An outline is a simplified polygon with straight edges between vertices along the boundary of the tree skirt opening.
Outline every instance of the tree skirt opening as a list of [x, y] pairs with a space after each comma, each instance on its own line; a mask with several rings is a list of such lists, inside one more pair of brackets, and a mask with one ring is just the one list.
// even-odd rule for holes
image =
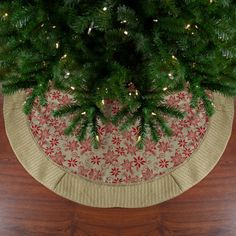
[[[160, 142], [154, 143], [149, 137], [143, 150], [136, 149], [136, 144], [138, 137], [138, 123], [134, 124], [129, 130], [123, 132], [117, 127], [111, 124], [104, 125], [99, 120], [99, 131], [100, 145], [97, 150], [92, 147], [89, 136], [84, 142], [77, 142], [76, 135], [66, 136], [63, 131], [73, 117], [57, 118], [53, 117], [51, 111], [74, 101], [70, 95], [52, 89], [47, 95], [48, 103], [47, 107], [41, 107], [36, 99], [32, 113], [29, 117], [23, 114], [22, 108], [26, 93], [24, 92], [5, 97], [4, 102], [4, 115], [7, 134], [12, 147], [18, 159], [29, 173], [41, 183], [58, 194], [81, 204], [96, 207], [141, 207], [150, 206], [172, 198], [182, 193], [194, 185], [207, 175], [217, 163], [225, 148], [231, 133], [233, 120], [233, 99], [224, 97], [218, 94], [211, 94], [217, 111], [211, 118], [207, 118], [202, 102], [195, 110], [190, 107], [191, 95], [184, 91], [167, 97], [166, 103], [187, 113], [183, 120], [167, 117], [168, 123], [173, 131], [173, 136], [167, 138], [159, 129], [158, 132], [161, 137]], [[120, 110], [119, 102], [106, 100], [104, 109], [113, 115]]]

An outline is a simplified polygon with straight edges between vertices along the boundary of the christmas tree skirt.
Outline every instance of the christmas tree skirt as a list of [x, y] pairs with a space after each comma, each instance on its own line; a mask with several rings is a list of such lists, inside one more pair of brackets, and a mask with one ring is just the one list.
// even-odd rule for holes
[[[159, 143], [153, 143], [151, 139], [147, 138], [145, 146], [142, 150], [135, 148], [138, 137], [138, 127], [136, 123], [129, 130], [120, 132], [119, 127], [108, 124], [104, 125], [99, 121], [99, 135], [100, 145], [97, 150], [92, 147], [89, 137], [82, 142], [78, 142], [75, 136], [67, 136], [62, 133], [72, 117], [56, 118], [51, 115], [51, 111], [73, 101], [71, 96], [52, 89], [48, 94], [48, 105], [42, 108], [36, 100], [32, 114], [28, 117], [23, 113], [22, 108], [26, 96], [25, 92], [15, 94], [11, 96], [5, 96], [4, 103], [4, 114], [6, 130], [11, 145], [19, 161], [30, 174], [42, 184], [56, 193], [66, 198], [82, 204], [94, 207], [125, 207], [130, 208], [151, 206], [175, 197], [179, 195], [203, 179], [215, 166], [225, 149], [231, 133], [234, 112], [233, 105], [233, 99], [224, 97], [218, 94], [212, 94], [216, 112], [211, 118], [207, 118], [202, 103], [194, 110], [189, 106], [190, 96], [187, 92], [181, 92], [167, 97], [166, 101], [169, 105], [177, 107], [181, 110], [186, 112], [185, 119], [167, 118], [168, 122], [173, 131], [173, 136], [169, 137], [164, 136], [160, 130], [158, 131], [161, 137]], [[118, 102], [107, 100], [105, 104], [113, 115], [120, 109]]]

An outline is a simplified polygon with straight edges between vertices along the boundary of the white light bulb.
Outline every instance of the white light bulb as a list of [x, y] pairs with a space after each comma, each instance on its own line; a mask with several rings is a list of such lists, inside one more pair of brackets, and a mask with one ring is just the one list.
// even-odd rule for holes
[[154, 116], [158, 115], [157, 114], [153, 112], [151, 114]]
[[107, 7], [103, 7], [103, 11], [107, 11]]
[[153, 22], [158, 22], [158, 19], [153, 19]]
[[173, 55], [172, 54], [172, 59], [177, 60], [177, 58]]
[[166, 87], [162, 89], [164, 90], [162, 91], [165, 91], [169, 88]]
[[85, 111], [80, 114], [85, 115], [86, 115], [86, 112]]
[[126, 21], [128, 20], [124, 20], [120, 22], [123, 24], [128, 22]]
[[126, 35], [128, 35], [128, 31], [125, 30], [124, 33]]
[[188, 24], [185, 26], [185, 29], [189, 29], [191, 26], [192, 25]]
[[64, 54], [61, 58], [61, 59], [65, 59], [67, 56], [67, 54]]
[[75, 90], [75, 87], [71, 86], [71, 89], [74, 90]]
[[59, 42], [57, 42], [56, 45], [56, 49], [60, 48], [59, 47]]

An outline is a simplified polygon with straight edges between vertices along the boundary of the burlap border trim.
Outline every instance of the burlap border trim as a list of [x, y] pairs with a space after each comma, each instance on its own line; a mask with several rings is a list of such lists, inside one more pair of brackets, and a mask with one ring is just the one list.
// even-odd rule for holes
[[214, 94], [214, 103], [216, 107], [216, 112], [210, 120], [208, 130], [204, 139], [196, 152], [194, 152], [188, 161], [170, 173], [150, 182], [133, 185], [123, 186], [113, 186], [97, 184], [75, 175], [66, 172], [48, 160], [33, 138], [32, 134], [29, 129], [27, 118], [22, 111], [22, 105], [24, 101], [25, 94], [23, 92], [4, 97], [4, 116], [7, 135], [11, 145], [19, 161], [24, 167], [35, 179], [54, 192], [66, 198], [81, 204], [93, 207], [104, 207], [102, 208], [117, 207], [136, 208], [145, 207], [157, 204], [175, 197], [179, 195], [199, 182], [212, 170], [220, 158], [224, 151], [231, 135], [234, 113], [234, 100], [231, 98], [226, 98], [218, 94]]

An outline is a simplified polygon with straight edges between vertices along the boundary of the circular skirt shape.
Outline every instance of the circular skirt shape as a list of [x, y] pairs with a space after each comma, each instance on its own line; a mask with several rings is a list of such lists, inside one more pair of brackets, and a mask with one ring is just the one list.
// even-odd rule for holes
[[[166, 101], [169, 105], [177, 107], [187, 114], [182, 121], [175, 118], [167, 118], [169, 124], [173, 130], [173, 137], [165, 137], [159, 129], [158, 133], [162, 139], [155, 145], [149, 138], [143, 150], [139, 150], [134, 147], [137, 141], [137, 123], [131, 129], [122, 133], [119, 128], [110, 124], [106, 125], [99, 123], [99, 133], [100, 145], [98, 149], [92, 148], [89, 138], [81, 143], [77, 141], [75, 135], [65, 137], [63, 130], [73, 117], [55, 118], [50, 114], [51, 110], [57, 109], [62, 105], [73, 102], [71, 96], [52, 89], [47, 96], [49, 102], [47, 106], [43, 108], [39, 106], [38, 101], [35, 102], [32, 114], [27, 117], [23, 112], [22, 108], [26, 96], [25, 92], [17, 93], [11, 96], [4, 96], [4, 116], [7, 135], [11, 145], [18, 159], [27, 171], [37, 180], [45, 186], [61, 196], [84, 205], [95, 207], [123, 207], [132, 208], [145, 207], [157, 204], [177, 196], [193, 186], [206, 176], [213, 168], [220, 158], [226, 146], [231, 134], [234, 112], [234, 100], [218, 94], [212, 94], [216, 112], [210, 119], [206, 116], [201, 103], [196, 110], [189, 107], [190, 95], [184, 92], [169, 96]], [[106, 100], [106, 112], [114, 114], [119, 110], [119, 104]]]

